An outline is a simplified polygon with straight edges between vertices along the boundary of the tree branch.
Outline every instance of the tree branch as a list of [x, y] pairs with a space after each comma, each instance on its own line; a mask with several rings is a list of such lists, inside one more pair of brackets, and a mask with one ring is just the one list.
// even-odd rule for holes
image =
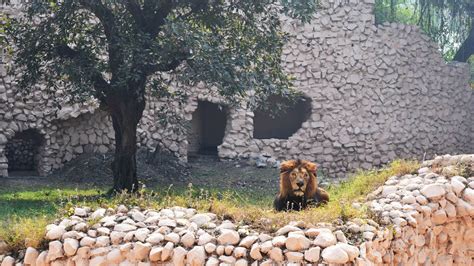
[[[469, 34], [465, 41], [462, 44], [456, 53], [453, 59], [454, 61], [465, 62], [470, 58], [470, 56], [474, 54], [474, 25], [471, 25], [471, 29]], [[473, 24], [474, 24], [474, 23], [470, 23]]]
[[146, 22], [144, 18], [142, 10], [139, 3], [135, 0], [127, 0], [125, 5], [127, 9], [130, 13], [138, 26], [143, 29], [147, 27]]
[[108, 38], [112, 37], [113, 34], [116, 33], [116, 27], [113, 13], [102, 4], [101, 1], [93, 0], [79, 0], [79, 3], [86, 9], [92, 12], [101, 22], [104, 27], [105, 33]]
[[188, 58], [189, 54], [187, 53], [183, 53], [176, 55], [171, 61], [165, 62], [159, 63], [161, 64], [149, 65], [146, 69], [147, 74], [152, 74], [156, 72], [165, 72], [170, 71], [175, 69], [184, 61]]
[[162, 26], [166, 23], [166, 17], [168, 16], [175, 6], [175, 1], [169, 0], [145, 0], [144, 3], [143, 16], [146, 22], [146, 24], [144, 28], [146, 32], [150, 34], [152, 38], [157, 36], [160, 31]]
[[[110, 90], [110, 84], [103, 78], [101, 72], [95, 71], [91, 76], [91, 80], [90, 80], [94, 87], [96, 91], [95, 95], [101, 102], [105, 102], [104, 93]], [[64, 45], [57, 45], [56, 48], [58, 55], [62, 57], [62, 58], [66, 58], [75, 61], [79, 58], [84, 58], [85, 56], [80, 52], [73, 49], [67, 45], [63, 44]], [[78, 61], [76, 65], [81, 65]]]
[[197, 13], [198, 12], [203, 12], [208, 10], [209, 8], [209, 0], [203, 0], [197, 1], [199, 0], [195, 0], [191, 2], [191, 4], [190, 11], [186, 13], [178, 15], [177, 19], [180, 20], [184, 20], [188, 18], [192, 15]]
[[[179, 1], [167, 0], [144, 0], [143, 15], [145, 22], [144, 28], [147, 33], [151, 34], [151, 37], [155, 37], [160, 31], [161, 27], [166, 23], [166, 19], [170, 13], [180, 5]], [[190, 12], [183, 15], [184, 17], [188, 17], [194, 13], [205, 10], [209, 8], [209, 0], [190, 0], [188, 4], [191, 9]], [[130, 12], [134, 12], [131, 9]]]
[[109, 67], [112, 69], [112, 73], [117, 73], [118, 68], [124, 60], [123, 61], [123, 56], [119, 45], [116, 44], [120, 43], [116, 40], [118, 37], [118, 31], [113, 13], [107, 7], [103, 5], [101, 1], [95, 0], [79, 0], [79, 3], [86, 9], [93, 13], [100, 21], [104, 28], [104, 33], [105, 33], [108, 45], [109, 59]]

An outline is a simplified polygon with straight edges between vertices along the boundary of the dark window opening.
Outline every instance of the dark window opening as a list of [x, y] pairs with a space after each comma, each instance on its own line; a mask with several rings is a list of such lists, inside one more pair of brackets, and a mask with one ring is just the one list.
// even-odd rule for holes
[[225, 132], [227, 120], [227, 108], [207, 101], [199, 101], [198, 106], [192, 115], [191, 127], [188, 136], [188, 156], [195, 156], [199, 154], [204, 155], [217, 155], [217, 147], [222, 144]]
[[267, 108], [257, 108], [254, 112], [254, 130], [253, 135], [255, 139], [268, 139], [272, 138], [283, 139], [287, 139], [294, 134], [309, 117], [311, 113], [311, 100], [306, 97], [300, 97], [292, 101], [276, 95], [271, 95], [266, 102]]
[[40, 133], [33, 129], [29, 129], [18, 133], [6, 144], [6, 156], [8, 160], [8, 167], [9, 175], [38, 175], [39, 149], [43, 141], [43, 137]]

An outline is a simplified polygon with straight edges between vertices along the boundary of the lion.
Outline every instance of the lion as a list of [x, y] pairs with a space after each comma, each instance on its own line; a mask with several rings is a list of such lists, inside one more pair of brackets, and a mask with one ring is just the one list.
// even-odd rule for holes
[[324, 190], [318, 187], [316, 171], [317, 169], [317, 165], [309, 161], [297, 159], [299, 160], [288, 160], [281, 163], [280, 168], [280, 190], [274, 201], [274, 208], [278, 211], [283, 211], [294, 210], [299, 211], [311, 205], [316, 206], [329, 202], [329, 194]]

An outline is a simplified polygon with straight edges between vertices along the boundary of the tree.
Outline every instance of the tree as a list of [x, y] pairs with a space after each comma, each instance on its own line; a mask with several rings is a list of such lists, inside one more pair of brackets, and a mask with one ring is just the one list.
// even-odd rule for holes
[[167, 86], [167, 76], [171, 74], [182, 83], [190, 85], [202, 81], [217, 88], [222, 95], [230, 99], [237, 95], [244, 96], [250, 88], [258, 95], [291, 91], [291, 79], [283, 70], [280, 64], [281, 52], [286, 36], [279, 28], [281, 12], [304, 21], [310, 17], [316, 6], [315, 1], [305, 0], [294, 1], [284, 0], [100, 0], [73, 0], [43, 1], [39, 0], [26, 3], [24, 14], [10, 19], [4, 25], [8, 38], [15, 49], [14, 58], [15, 69], [23, 74], [18, 85], [28, 91], [38, 82], [46, 82], [52, 92], [61, 89], [67, 92], [67, 100], [77, 102], [93, 97], [106, 107], [111, 117], [115, 136], [115, 154], [112, 166], [114, 181], [113, 191], [136, 190], [138, 186], [136, 163], [136, 131], [145, 107], [146, 88], [150, 87], [161, 97], [168, 97], [174, 94]]
[[474, 2], [471, 0], [438, 0], [434, 1], [430, 0], [377, 0], [375, 9], [376, 23], [383, 23], [385, 21], [419, 25], [431, 38], [439, 44], [440, 48], [447, 59], [463, 62], [467, 62], [469, 58], [474, 52]]
[[461, 45], [457, 51], [454, 55], [453, 60], [455, 61], [464, 62], [468, 62], [468, 60], [474, 53], [474, 3], [473, 5], [473, 9], [471, 17], [471, 27], [468, 36]]

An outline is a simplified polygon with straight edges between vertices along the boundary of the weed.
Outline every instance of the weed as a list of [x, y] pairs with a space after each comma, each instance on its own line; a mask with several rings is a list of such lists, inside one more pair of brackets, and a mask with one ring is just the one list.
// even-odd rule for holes
[[[367, 207], [363, 204], [356, 208], [352, 203], [365, 201], [366, 195], [384, 183], [390, 176], [414, 173], [420, 167], [416, 161], [397, 160], [381, 170], [360, 171], [346, 181], [329, 187], [330, 200], [326, 205], [297, 212], [275, 212], [271, 206], [275, 191], [264, 190], [260, 189], [254, 191], [205, 189], [196, 187], [191, 184], [186, 188], [176, 188], [171, 185], [165, 188], [157, 188], [153, 190], [142, 186], [136, 194], [121, 193], [109, 198], [103, 196], [105, 190], [97, 189], [61, 189], [39, 188], [35, 191], [0, 191], [0, 238], [7, 242], [12, 250], [18, 250], [28, 246], [41, 246], [45, 226], [56, 218], [72, 215], [76, 206], [88, 206], [94, 209], [100, 207], [104, 208], [115, 207], [121, 204], [125, 205], [157, 210], [173, 206], [184, 206], [193, 208], [203, 212], [213, 212], [221, 219], [231, 219], [238, 223], [248, 224], [263, 231], [272, 232], [292, 221], [302, 221], [308, 224], [315, 224], [321, 222], [341, 222], [356, 218], [374, 218]], [[98, 222], [94, 220], [88, 222], [89, 226]]]
[[17, 251], [23, 249], [27, 247], [33, 247], [37, 248], [44, 247], [45, 243], [45, 229], [47, 224], [51, 222], [51, 217], [46, 216], [42, 216], [33, 218], [29, 218], [19, 217], [16, 216], [0, 222], [0, 239], [6, 242], [11, 251]]

